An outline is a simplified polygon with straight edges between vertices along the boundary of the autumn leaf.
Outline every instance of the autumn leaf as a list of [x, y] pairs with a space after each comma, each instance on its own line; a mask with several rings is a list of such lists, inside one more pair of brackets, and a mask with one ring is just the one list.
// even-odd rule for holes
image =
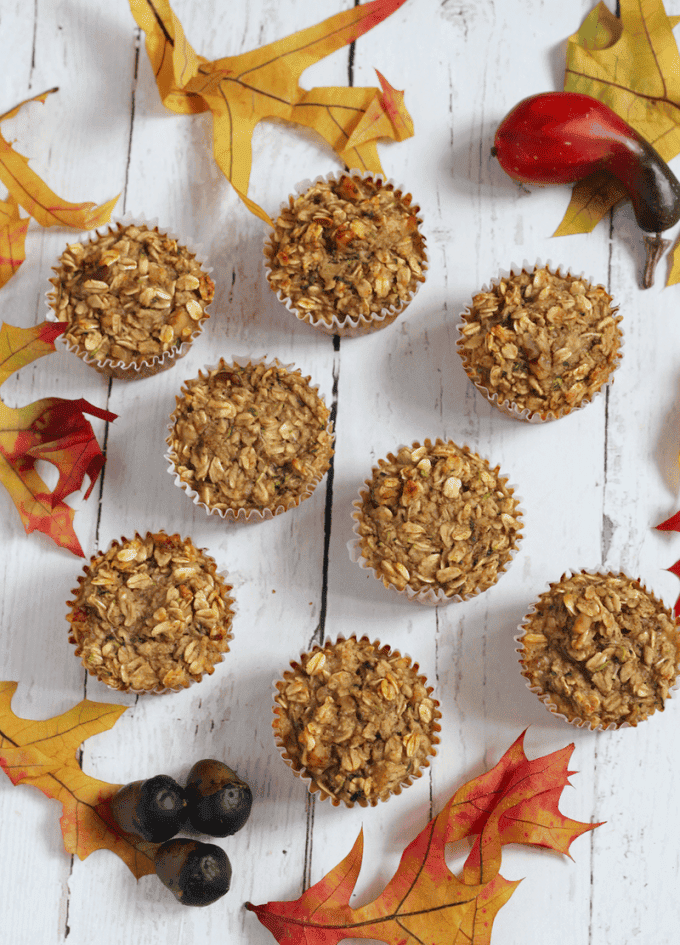
[[[564, 90], [587, 94], [602, 101], [653, 144], [663, 159], [668, 161], [680, 152], [680, 57], [672, 29], [679, 18], [668, 19], [662, 0], [620, 0], [620, 20], [601, 2], [586, 18], [578, 32], [568, 38]], [[553, 236], [590, 232], [615, 204], [628, 197], [622, 185], [606, 172], [598, 172], [576, 184], [563, 219]], [[680, 266], [669, 282], [680, 281]]]
[[[359, 875], [363, 851], [362, 832], [344, 860], [296, 901], [246, 905], [281, 943], [288, 945], [332, 945], [347, 937], [377, 939], [393, 945], [448, 945], [453, 942], [488, 945], [495, 915], [511, 896], [519, 882], [509, 882], [500, 875], [502, 845], [514, 843], [546, 847], [568, 855], [572, 840], [599, 825], [574, 822], [559, 812], [558, 801], [571, 773], [567, 767], [574, 745], [532, 761], [525, 757], [522, 734], [492, 770], [462, 786], [404, 851], [398, 869], [381, 894], [372, 903], [356, 909], [348, 905]], [[445, 862], [445, 844], [473, 835], [475, 840], [460, 877], [453, 875]]]
[[[21, 408], [9, 408], [0, 400], [0, 481], [8, 491], [21, 516], [27, 535], [36, 530], [43, 532], [57, 544], [80, 556], [84, 554], [73, 529], [74, 511], [63, 501], [66, 497], [79, 490], [87, 476], [90, 485], [83, 498], [88, 498], [105, 461], [85, 413], [112, 422], [116, 415], [89, 404], [85, 399], [69, 400], [54, 397], [40, 400]], [[0, 386], [14, 372], [36, 359], [54, 351], [54, 339], [65, 330], [66, 325], [45, 322], [32, 328], [22, 329], [3, 323], [0, 329]], [[49, 462], [59, 470], [59, 481], [51, 493], [34, 466], [39, 459]]]
[[[76, 204], [69, 203], [60, 198], [49, 189], [38, 175], [28, 167], [28, 159], [15, 151], [7, 141], [0, 134], [0, 179], [17, 202], [42, 226], [63, 226], [87, 230], [92, 229], [109, 222], [111, 211], [118, 198], [114, 198], [99, 207], [91, 202]], [[0, 122], [13, 117], [29, 102], [45, 102], [47, 96], [59, 90], [54, 88], [24, 101], [0, 116]]]
[[247, 196], [252, 162], [251, 138], [255, 127], [263, 118], [278, 118], [313, 128], [328, 142], [347, 166], [382, 173], [375, 141], [382, 136], [400, 141], [414, 133], [411, 119], [403, 103], [403, 94], [392, 88], [378, 72], [382, 89], [330, 87], [303, 90], [298, 81], [307, 67], [360, 37], [401, 6], [406, 0], [377, 0], [357, 6], [271, 44], [237, 56], [222, 58], [211, 62], [194, 51], [167, 0], [130, 0], [131, 13], [146, 35], [146, 47], [163, 104], [179, 114], [193, 114], [210, 110], [213, 118], [215, 160], [251, 212], [271, 224], [268, 214]]
[[[42, 226], [62, 226], [86, 230], [93, 229], [108, 222], [117, 197], [100, 206], [91, 202], [76, 204], [68, 203], [51, 191], [38, 175], [28, 167], [28, 159], [14, 150], [0, 133], [0, 179], [9, 191], [8, 199], [0, 202], [0, 288], [11, 278], [25, 259], [25, 240], [29, 219], [18, 214], [20, 206]], [[0, 116], [0, 123], [17, 115], [23, 106], [31, 102], [44, 103], [47, 97], [58, 89], [54, 88], [24, 101]]]
[[83, 700], [67, 712], [43, 721], [32, 721], [19, 718], [11, 711], [11, 701], [17, 687], [17, 682], [0, 682], [0, 765], [14, 785], [29, 784], [39, 789], [46, 797], [58, 800], [62, 805], [61, 828], [66, 852], [84, 859], [96, 850], [107, 849], [119, 856], [137, 878], [155, 872], [153, 859], [157, 844], [150, 844], [117, 830], [111, 818], [109, 802], [121, 785], [100, 781], [85, 774], [77, 761], [78, 748], [88, 738], [113, 727], [127, 707], [120, 705]]
[[0, 201], [0, 288], [13, 276], [25, 259], [25, 239], [28, 226], [29, 218], [21, 218], [19, 211], [19, 205], [15, 198], [10, 195], [7, 201]]

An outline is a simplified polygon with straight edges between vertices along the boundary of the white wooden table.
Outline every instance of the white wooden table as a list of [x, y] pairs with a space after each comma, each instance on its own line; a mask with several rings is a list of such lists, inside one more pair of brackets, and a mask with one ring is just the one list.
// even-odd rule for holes
[[[338, 341], [295, 322], [268, 289], [260, 262], [264, 225], [244, 208], [212, 162], [209, 117], [179, 117], [163, 109], [127, 1], [1, 0], [0, 31], [3, 64], [0, 112], [53, 85], [61, 88], [45, 105], [31, 105], [2, 129], [56, 192], [71, 200], [105, 200], [120, 190], [119, 210], [148, 216], [202, 244], [214, 268], [217, 303], [204, 333], [180, 366], [149, 380], [109, 383], [61, 349], [9, 378], [1, 397], [13, 407], [47, 395], [85, 398], [120, 415], [106, 432], [106, 474], [88, 502], [75, 498], [77, 532], [87, 555], [136, 530], [176, 530], [210, 551], [233, 581], [238, 609], [231, 652], [210, 678], [180, 694], [144, 699], [115, 693], [86, 675], [67, 641], [66, 601], [83, 564], [36, 533], [27, 538], [8, 496], [0, 489], [0, 677], [20, 682], [12, 707], [21, 717], [44, 718], [64, 711], [83, 698], [130, 705], [115, 727], [84, 744], [82, 768], [103, 781], [124, 782], [166, 772], [180, 779], [201, 756], [222, 757], [251, 783], [255, 798], [251, 820], [239, 834], [222, 842], [235, 870], [229, 894], [208, 909], [182, 908], [153, 876], [136, 882], [121, 860], [106, 851], [75, 861], [62, 848], [57, 803], [0, 775], [0, 928], [12, 945], [107, 945], [115, 943], [268, 945], [274, 940], [242, 904], [294, 898], [343, 858], [363, 825], [366, 853], [354, 905], [374, 899], [392, 874], [403, 848], [460, 785], [494, 764], [524, 728], [530, 758], [575, 742], [573, 788], [565, 792], [561, 808], [577, 820], [607, 823], [573, 843], [573, 860], [536, 849], [506, 848], [502, 875], [527, 878], [497, 917], [492, 940], [499, 945], [628, 945], [635, 942], [676, 943], [680, 921], [679, 699], [638, 728], [592, 735], [553, 718], [523, 684], [512, 638], [532, 599], [568, 568], [601, 567], [627, 571], [672, 605], [680, 587], [667, 569], [680, 555], [680, 537], [651, 528], [678, 508], [680, 288], [663, 289], [665, 263], [652, 290], [638, 289], [642, 244], [629, 206], [588, 235], [551, 240], [570, 195], [566, 188], [520, 191], [489, 156], [495, 127], [516, 100], [562, 86], [565, 41], [593, 6], [590, 0], [558, 4], [535, 0], [411, 0], [356, 44], [352, 62], [347, 47], [306, 72], [303, 85], [376, 84], [374, 66], [405, 94], [417, 135], [404, 143], [380, 147], [385, 172], [410, 188], [423, 209], [431, 264], [427, 282], [403, 318], [369, 337]], [[374, 809], [340, 809], [312, 800], [279, 757], [271, 733], [272, 681], [310, 642], [363, 632], [412, 654], [435, 687], [443, 712], [441, 749], [426, 775], [401, 795]], [[428, 436], [452, 438], [500, 464], [524, 501], [525, 537], [518, 557], [496, 587], [473, 601], [436, 610], [407, 604], [348, 560], [351, 503], [373, 463], [395, 446]], [[273, 356], [309, 372], [336, 414], [336, 453], [331, 474], [299, 509], [262, 524], [234, 526], [204, 515], [174, 485], [163, 460], [167, 419], [182, 381], [225, 355]], [[559, 262], [608, 285], [624, 315], [625, 357], [610, 392], [570, 418], [536, 427], [507, 419], [472, 391], [455, 350], [457, 316], [473, 292], [500, 269], [525, 259]], [[195, 49], [210, 59], [251, 49], [352, 6], [352, 0], [175, 0], [174, 7]], [[255, 132], [251, 196], [273, 215], [297, 182], [340, 166], [332, 152], [307, 132], [265, 122]], [[49, 270], [71, 235], [29, 226], [27, 263], [0, 293], [0, 317], [25, 328], [43, 320]]]

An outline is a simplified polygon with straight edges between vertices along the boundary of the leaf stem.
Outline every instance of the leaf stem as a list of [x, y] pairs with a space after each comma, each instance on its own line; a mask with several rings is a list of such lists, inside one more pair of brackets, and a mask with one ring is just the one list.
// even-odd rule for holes
[[653, 284], [657, 264], [670, 245], [671, 241], [663, 238], [658, 233], [654, 235], [645, 234], [644, 239], [646, 256], [645, 265], [643, 273], [642, 286], [645, 289], [650, 288]]

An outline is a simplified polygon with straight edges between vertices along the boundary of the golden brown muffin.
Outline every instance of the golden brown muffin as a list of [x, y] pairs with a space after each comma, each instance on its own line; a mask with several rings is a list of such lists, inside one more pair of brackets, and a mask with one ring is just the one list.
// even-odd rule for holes
[[62, 255], [51, 282], [56, 288], [47, 296], [58, 320], [69, 323], [64, 338], [71, 350], [101, 373], [117, 378], [132, 379], [149, 376], [167, 368], [188, 351], [189, 345], [200, 332], [208, 314], [206, 310], [214, 295], [214, 283], [192, 252], [156, 227], [119, 223], [105, 234], [98, 234], [85, 244], [78, 242], [69, 245]]
[[310, 781], [310, 792], [318, 791], [322, 799], [331, 797], [333, 804], [372, 806], [399, 792], [424, 772], [439, 740], [439, 702], [431, 696], [432, 689], [409, 658], [365, 637], [340, 638], [335, 642], [315, 647], [292, 664], [276, 684], [274, 734], [285, 761], [302, 777]]
[[215, 561], [186, 538], [161, 532], [113, 542], [109, 550], [92, 557], [69, 604], [70, 639], [88, 672], [114, 689], [153, 692], [183, 688], [211, 673], [229, 649], [233, 614], [231, 588], [217, 572]]
[[469, 308], [464, 312], [458, 349], [468, 376], [484, 396], [505, 412], [522, 419], [537, 420], [556, 419], [589, 402], [611, 378], [621, 358], [622, 334], [612, 298], [601, 285], [592, 285], [582, 278], [541, 267], [530, 271], [523, 269], [499, 280], [488, 289], [475, 295]]
[[226, 515], [275, 514], [291, 509], [310, 496], [328, 468], [333, 454], [333, 437], [329, 411], [308, 377], [279, 363], [249, 362], [245, 365], [220, 360], [219, 365], [185, 384], [171, 419], [168, 458], [181, 486], [210, 512]]
[[519, 650], [522, 675], [526, 678], [530, 687], [553, 713], [560, 714], [572, 723], [592, 729], [635, 725], [658, 710], [662, 711], [676, 679], [680, 662], [680, 634], [672, 613], [637, 581], [622, 574], [593, 574], [583, 571], [562, 578], [541, 595], [522, 625]]

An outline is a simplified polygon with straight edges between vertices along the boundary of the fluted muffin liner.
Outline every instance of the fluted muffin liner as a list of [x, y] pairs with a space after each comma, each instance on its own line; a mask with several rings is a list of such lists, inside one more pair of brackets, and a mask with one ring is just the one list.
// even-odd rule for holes
[[[111, 541], [106, 549], [91, 556], [89, 564], [84, 566], [77, 579], [78, 587], [71, 589], [72, 599], [66, 602], [70, 612], [67, 617], [70, 626], [68, 639], [75, 647], [75, 656], [79, 657], [87, 672], [115, 691], [159, 695], [183, 690], [201, 681], [206, 674], [211, 675], [229, 650], [229, 644], [233, 637], [233, 620], [236, 613], [235, 603], [231, 593], [233, 588], [225, 572], [218, 570], [215, 559], [204, 549], [196, 546], [190, 538], [183, 538], [178, 534], [169, 535], [161, 530], [141, 535], [136, 531], [133, 539], [123, 537]], [[117, 547], [123, 552], [126, 545], [136, 540], [143, 542], [152, 537], [160, 545], [162, 538], [190, 543], [201, 556], [204, 569], [221, 589], [220, 597], [224, 604], [225, 633], [223, 639], [223, 648], [212, 650], [206, 664], [191, 671], [194, 657], [200, 654], [200, 643], [196, 644], [199, 652], [187, 652], [193, 641], [186, 646], [180, 657], [173, 653], [173, 659], [167, 658], [167, 664], [181, 665], [179, 661], [183, 656], [187, 669], [182, 671], [182, 681], [173, 686], [159, 681], [153, 686], [136, 686], [122, 678], [120, 686], [107, 681], [105, 670], [101, 669], [110, 656], [129, 644], [119, 642], [115, 632], [102, 631], [104, 638], [96, 649], [86, 647], [84, 639], [78, 639], [73, 626], [81, 622], [79, 611], [84, 604], [78, 599], [84, 584], [92, 572], [96, 572], [107, 554]], [[154, 618], [159, 617], [154, 629], [155, 633], [149, 633], [145, 642], [151, 643], [157, 636], [162, 644], [170, 632], [176, 632], [171, 626], [158, 630], [164, 619], [163, 615], [155, 611]], [[194, 594], [182, 582], [190, 579], [190, 574], [178, 574], [172, 573], [181, 598]], [[141, 656], [137, 651], [132, 660], [118, 660], [119, 666], [125, 663], [130, 665]], [[131, 636], [136, 637], [134, 620], [129, 630]], [[105, 585], [109, 582], [104, 577], [99, 583]], [[202, 636], [212, 639], [209, 633]], [[130, 557], [121, 560], [134, 560]], [[135, 593], [133, 584], [131, 594]]]
[[[201, 507], [208, 515], [219, 515], [224, 521], [243, 522], [255, 522], [269, 520], [275, 516], [298, 507], [302, 502], [310, 497], [326, 474], [328, 466], [320, 475], [310, 478], [302, 492], [287, 504], [281, 504], [274, 509], [268, 508], [242, 508], [236, 511], [230, 508], [224, 509], [213, 507], [201, 499], [199, 493], [181, 478], [177, 468], [178, 458], [172, 447], [172, 438], [179, 405], [185, 395], [185, 387], [182, 387], [182, 394], [176, 397], [177, 406], [171, 415], [166, 441], [168, 448], [164, 457], [168, 464], [168, 472], [173, 478], [177, 487], [183, 490], [196, 506]], [[276, 367], [284, 370], [290, 374], [297, 374], [325, 406], [325, 402], [319, 391], [318, 386], [310, 384], [311, 376], [302, 374], [301, 370], [291, 363], [285, 364], [276, 358], [245, 356], [234, 356], [229, 363], [222, 359], [215, 365], [204, 367], [193, 380], [207, 378], [213, 372], [236, 366], [243, 367], [262, 365], [267, 368]], [[333, 442], [334, 436], [333, 425], [329, 417], [325, 430]], [[329, 462], [334, 452], [331, 445], [329, 456]]]
[[[172, 367], [176, 362], [185, 356], [201, 333], [205, 323], [210, 316], [212, 302], [203, 305], [203, 313], [188, 339], [161, 354], [145, 358], [137, 355], [135, 363], [109, 358], [97, 359], [81, 345], [73, 343], [63, 335], [59, 338], [67, 350], [104, 376], [124, 380], [136, 380], [153, 376]], [[64, 251], [76, 243], [93, 243], [100, 237], [115, 233], [117, 227], [140, 226], [152, 230], [157, 229], [160, 235], [175, 240], [193, 256], [199, 264], [202, 274], [208, 277], [213, 270], [203, 255], [203, 249], [201, 245], [182, 238], [174, 231], [158, 225], [158, 219], [127, 213], [109, 224], [96, 230], [83, 232], [67, 243]], [[61, 324], [70, 324], [59, 320], [55, 308], [56, 276], [50, 279], [54, 286], [45, 293], [48, 309], [47, 320]], [[59, 269], [55, 265], [52, 270], [58, 275]]]
[[[484, 463], [490, 472], [495, 473], [516, 503], [514, 516], [519, 521], [519, 527], [509, 549], [509, 559], [500, 566], [494, 583], [483, 589], [478, 587], [470, 593], [447, 595], [440, 586], [436, 591], [432, 588], [416, 590], [407, 583], [402, 590], [397, 587], [367, 561], [362, 552], [362, 538], [359, 531], [362, 519], [362, 509], [365, 497], [373, 482], [373, 477], [384, 465], [395, 461], [398, 454], [402, 449], [415, 450], [421, 446], [419, 440], [410, 445], [402, 444], [396, 448], [395, 453], [388, 453], [386, 458], [378, 461], [378, 465], [372, 467], [370, 478], [366, 479], [359, 491], [359, 497], [352, 502], [355, 511], [351, 514], [354, 520], [353, 531], [356, 537], [350, 540], [347, 544], [350, 560], [369, 572], [389, 590], [410, 602], [434, 607], [467, 601], [492, 588], [507, 570], [518, 551], [523, 535], [523, 516], [522, 500], [516, 493], [516, 487], [508, 482], [507, 477], [502, 475], [498, 466], [492, 467], [490, 462], [466, 446], [459, 447], [464, 453], [474, 455]], [[433, 443], [428, 439], [424, 439], [423, 446], [430, 446], [454, 442], [437, 438]]]
[[[356, 804], [362, 807], [374, 806], [400, 793], [422, 775], [437, 752], [436, 746], [440, 743], [441, 720], [440, 702], [432, 696], [433, 687], [427, 685], [427, 677], [418, 673], [419, 665], [406, 655], [377, 640], [372, 641], [365, 635], [360, 638], [354, 635], [347, 638], [341, 635], [334, 641], [315, 645], [311, 650], [302, 652], [298, 660], [291, 660], [290, 667], [274, 684], [274, 718], [272, 725], [275, 741], [282, 758], [291, 771], [305, 784], [310, 794], [322, 800], [330, 800], [333, 806], [344, 805], [350, 809]], [[300, 736], [295, 736], [299, 756], [291, 755], [282, 729], [288, 716], [281, 702], [285, 702], [285, 689], [301, 670], [309, 677], [323, 671], [323, 664], [318, 665], [326, 654], [353, 642], [358, 646], [372, 647], [377, 655], [400, 662], [413, 673], [425, 692], [426, 703], [420, 702], [413, 712], [427, 729], [426, 738], [430, 745], [416, 768], [397, 780], [395, 784], [367, 797], [359, 790], [348, 798], [336, 796], [348, 792], [354, 772], [347, 772], [345, 781], [334, 794], [329, 785], [323, 783], [322, 771], [320, 776], [301, 761], [305, 751], [301, 745]], [[393, 684], [397, 696], [401, 693], [394, 678], [390, 679], [388, 673], [380, 682], [381, 698], [383, 685], [387, 686], [387, 698], [393, 695], [390, 688]], [[373, 762], [373, 767], [369, 766], [368, 778], [378, 776], [380, 762]], [[416, 747], [413, 753], [417, 753], [418, 733], [412, 733], [405, 740], [404, 746], [408, 758], [409, 738], [416, 738]], [[407, 702], [398, 718], [403, 719], [410, 707]], [[365, 743], [376, 741], [365, 736]], [[410, 682], [414, 684], [414, 677], [410, 675]], [[414, 698], [412, 685], [410, 699]]]
[[[396, 304], [385, 306], [378, 313], [341, 318], [336, 315], [328, 321], [300, 308], [280, 290], [275, 289], [270, 280], [272, 270], [269, 259], [274, 255], [273, 232], [269, 232], [264, 242], [264, 264], [267, 281], [281, 303], [299, 320], [313, 327], [329, 334], [345, 337], [355, 337], [368, 334], [392, 324], [413, 300], [423, 283], [418, 281], [409, 297]], [[386, 178], [381, 174], [353, 169], [347, 172], [332, 172], [299, 182], [294, 188], [294, 194], [280, 205], [279, 213], [289, 209], [289, 199], [301, 196], [314, 185], [324, 182], [338, 182], [343, 176], [376, 182], [383, 187], [388, 187], [400, 194], [411, 196], [407, 189], [390, 178]], [[425, 247], [425, 237], [423, 236], [423, 258], [421, 269], [424, 275], [428, 268], [428, 259]], [[421, 236], [423, 219], [418, 205], [413, 205]]]
[[[619, 348], [613, 359], [607, 379], [599, 388], [583, 398], [577, 406], [566, 405], [557, 411], [549, 410], [542, 411], [521, 407], [510, 399], [507, 394], [501, 394], [489, 389], [480, 381], [471, 376], [471, 364], [463, 346], [465, 339], [463, 332], [466, 323], [463, 319], [457, 326], [459, 333], [457, 344], [458, 352], [469, 380], [484, 397], [490, 403], [504, 414], [514, 419], [536, 424], [547, 422], [567, 416], [582, 409], [606, 391], [614, 382], [614, 376], [623, 357], [624, 336], [616, 306], [612, 306], [612, 314], [617, 320], [619, 339]], [[551, 274], [581, 280], [593, 286], [600, 285], [594, 279], [581, 273], [576, 275], [569, 268], [563, 274], [561, 265], [555, 267], [550, 259], [543, 263], [539, 258], [534, 264], [525, 259], [521, 265], [512, 263], [508, 270], [501, 269], [492, 281], [483, 285], [475, 294], [491, 291], [503, 280], [523, 272], [530, 273], [542, 268], [547, 269]], [[469, 303], [460, 317], [464, 319], [465, 312], [470, 313], [473, 303]]]
[[[652, 709], [648, 716], [631, 723], [627, 721], [618, 722], [598, 723], [586, 717], [586, 713], [579, 714], [575, 711], [569, 715], [559, 709], [551, 693], [540, 686], [532, 684], [524, 659], [526, 652], [525, 636], [531, 628], [531, 621], [538, 612], [538, 606], [543, 597], [550, 594], [554, 586], [579, 575], [586, 575], [600, 577], [604, 580], [608, 578], [624, 578], [633, 582], [645, 594], [664, 607], [667, 615], [676, 628], [676, 641], [677, 647], [675, 664], [677, 672], [680, 665], [680, 623], [658, 597], [648, 590], [640, 580], [631, 578], [622, 572], [604, 571], [599, 568], [579, 568], [565, 571], [557, 581], [546, 583], [543, 590], [532, 604], [518, 627], [518, 632], [514, 639], [517, 646], [516, 651], [519, 659], [520, 669], [528, 690], [533, 693], [552, 715], [577, 728], [600, 732], [635, 727], [645, 721], [659, 709]], [[675, 681], [669, 688], [667, 699], [680, 688], [680, 676], [676, 675]]]

